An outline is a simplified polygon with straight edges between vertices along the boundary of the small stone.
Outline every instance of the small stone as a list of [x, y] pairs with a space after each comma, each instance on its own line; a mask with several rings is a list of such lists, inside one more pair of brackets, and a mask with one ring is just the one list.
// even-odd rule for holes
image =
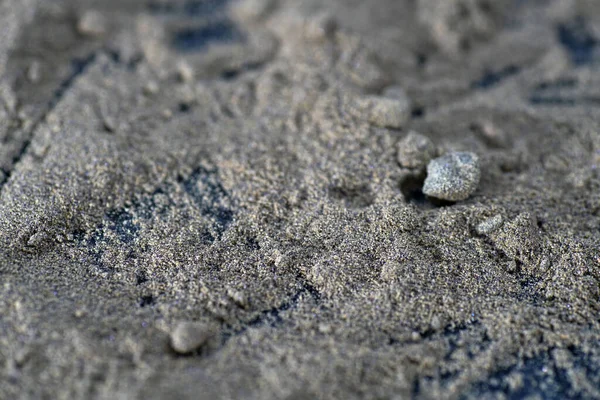
[[113, 133], [117, 130], [117, 124], [113, 117], [106, 115], [102, 117], [104, 129], [108, 132]]
[[14, 358], [15, 363], [18, 367], [22, 367], [29, 360], [33, 354], [31, 350], [26, 348], [25, 348], [21, 348], [16, 351]]
[[479, 224], [478, 224], [476, 228], [476, 232], [480, 235], [486, 235], [491, 233], [495, 231], [502, 226], [503, 222], [502, 215], [498, 214], [485, 220]]
[[161, 114], [162, 114], [163, 118], [167, 119], [168, 120], [172, 118], [173, 117], [173, 113], [172, 111], [168, 109], [164, 109]]
[[402, 167], [420, 169], [425, 167], [432, 158], [436, 156], [437, 150], [435, 144], [427, 137], [414, 131], [410, 131], [403, 139], [398, 142], [397, 149], [397, 161]]
[[187, 83], [191, 82], [194, 78], [195, 76], [195, 72], [192, 66], [186, 62], [182, 61], [177, 64], [177, 75], [181, 82]]
[[74, 316], [77, 318], [82, 318], [86, 316], [87, 314], [86, 310], [82, 309], [76, 309], [74, 312]]
[[367, 111], [368, 121], [373, 124], [380, 127], [398, 129], [402, 128], [410, 118], [411, 110], [411, 106], [408, 99], [398, 99], [375, 96], [369, 96], [365, 98], [365, 107]]
[[78, 32], [82, 35], [92, 37], [97, 37], [101, 36], [105, 34], [107, 30], [105, 17], [100, 13], [93, 10], [89, 10], [82, 15], [78, 22], [77, 27]]
[[156, 95], [159, 91], [159, 86], [157, 82], [153, 81], [148, 81], [144, 86], [143, 90], [145, 95], [149, 96]]
[[307, 38], [315, 41], [319, 40], [323, 40], [332, 37], [337, 29], [338, 25], [336, 20], [331, 14], [324, 12], [319, 14], [318, 14], [313, 17], [308, 19], [305, 26], [305, 34]]
[[333, 330], [331, 326], [331, 325], [323, 323], [322, 323], [318, 325], [318, 331], [323, 334], [330, 334]]
[[428, 196], [450, 201], [457, 201], [466, 199], [476, 190], [480, 179], [480, 170], [479, 159], [476, 154], [468, 152], [453, 152], [430, 161], [427, 167], [427, 177], [424, 183], [422, 191]]
[[33, 247], [37, 247], [41, 246], [44, 242], [46, 242], [50, 239], [49, 235], [45, 232], [44, 231], [40, 231], [35, 233], [30, 236], [27, 242], [27, 246]]
[[187, 354], [197, 350], [208, 343], [215, 334], [215, 329], [208, 324], [196, 322], [180, 322], [171, 333], [170, 337], [171, 341], [171, 346], [176, 353], [183, 354]]

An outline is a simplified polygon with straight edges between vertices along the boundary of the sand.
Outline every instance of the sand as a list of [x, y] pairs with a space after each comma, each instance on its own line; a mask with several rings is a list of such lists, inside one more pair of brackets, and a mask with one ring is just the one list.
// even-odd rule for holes
[[[115, 0], [3, 0], [0, 9], [0, 399], [539, 399], [600, 398], [600, 128], [600, 6], [593, 0], [501, 1], [467, 0], [244, 0], [236, 1]], [[478, 156], [481, 173], [478, 187], [465, 201], [440, 201], [423, 195], [424, 165], [399, 160], [399, 147], [411, 130], [431, 140], [438, 155], [468, 151]]]

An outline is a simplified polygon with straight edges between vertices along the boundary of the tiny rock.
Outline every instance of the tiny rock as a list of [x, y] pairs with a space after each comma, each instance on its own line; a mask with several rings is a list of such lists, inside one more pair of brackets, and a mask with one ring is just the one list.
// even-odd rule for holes
[[476, 228], [476, 232], [481, 235], [486, 235], [491, 233], [495, 231], [502, 226], [503, 222], [502, 215], [498, 214], [485, 220], [479, 224], [478, 224]]
[[171, 341], [171, 346], [176, 353], [183, 354], [187, 354], [197, 350], [208, 343], [211, 338], [215, 336], [215, 331], [213, 327], [205, 323], [193, 322], [179, 322], [171, 333], [170, 337]]
[[148, 96], [156, 95], [159, 91], [160, 89], [158, 83], [155, 81], [149, 81], [144, 85], [143, 90], [144, 94]]
[[434, 156], [435, 157], [437, 152], [435, 144], [427, 137], [411, 130], [403, 139], [398, 142], [397, 149], [397, 161], [402, 167], [409, 168], [424, 168]]
[[180, 81], [184, 83], [188, 83], [194, 80], [195, 74], [194, 68], [188, 63], [184, 61], [182, 61], [178, 63], [176, 67], [177, 71], [177, 75]]
[[477, 188], [480, 178], [480, 170], [479, 159], [476, 154], [468, 152], [453, 152], [432, 160], [427, 167], [427, 176], [422, 191], [428, 196], [444, 200], [453, 201], [459, 201], [468, 198]]

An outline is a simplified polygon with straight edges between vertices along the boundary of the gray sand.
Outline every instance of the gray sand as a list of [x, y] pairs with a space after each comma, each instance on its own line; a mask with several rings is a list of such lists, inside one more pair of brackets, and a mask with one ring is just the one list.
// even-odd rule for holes
[[[411, 399], [600, 398], [600, 73], [600, 4], [593, 0], [501, 1], [467, 0], [249, 0], [235, 1], [115, 0], [3, 0], [0, 9], [0, 399]], [[431, 139], [440, 155], [467, 151], [479, 155], [482, 176], [475, 192], [456, 204], [434, 201], [423, 194], [424, 170], [404, 167], [398, 159], [399, 144], [412, 129]]]

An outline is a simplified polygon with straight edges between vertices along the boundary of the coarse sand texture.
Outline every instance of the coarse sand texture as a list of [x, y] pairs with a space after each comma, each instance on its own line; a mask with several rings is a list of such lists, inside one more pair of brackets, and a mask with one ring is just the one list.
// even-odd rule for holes
[[0, 400], [77, 399], [344, 400], [600, 399], [600, 0], [0, 0]]

